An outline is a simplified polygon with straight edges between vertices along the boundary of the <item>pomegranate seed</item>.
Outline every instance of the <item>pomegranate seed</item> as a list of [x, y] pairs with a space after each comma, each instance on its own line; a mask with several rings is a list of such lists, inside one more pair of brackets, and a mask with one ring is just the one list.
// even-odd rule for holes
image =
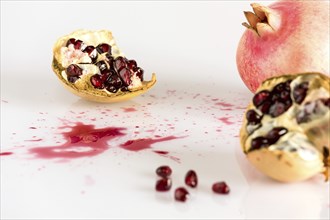
[[250, 124], [254, 125], [259, 124], [262, 118], [262, 117], [257, 114], [254, 110], [250, 110], [246, 112], [246, 118], [248, 122], [248, 124]]
[[185, 181], [186, 185], [187, 185], [194, 188], [197, 187], [198, 184], [198, 180], [196, 172], [192, 170], [189, 170], [186, 175], [185, 177]]
[[99, 68], [101, 72], [107, 69], [108, 69], [108, 64], [104, 61], [98, 61], [95, 65]]
[[266, 90], [263, 90], [261, 91], [256, 94], [255, 95], [253, 98], [253, 104], [257, 107], [258, 107], [266, 101], [267, 101], [270, 95], [270, 92]]
[[79, 66], [75, 64], [72, 64], [68, 66], [66, 70], [67, 71], [65, 71], [68, 76], [74, 76], [76, 77], [82, 75], [82, 70]]
[[282, 91], [280, 94], [280, 98], [283, 102], [284, 101], [290, 100], [290, 92], [288, 91]]
[[108, 78], [107, 82], [107, 86], [106, 88], [109, 92], [113, 93], [116, 93], [121, 86], [122, 86], [122, 82], [118, 75], [117, 74], [113, 74]]
[[269, 140], [267, 138], [263, 137], [257, 137], [253, 139], [252, 139], [251, 143], [251, 147], [249, 151], [251, 151], [259, 149], [263, 147], [265, 147], [269, 146]]
[[89, 56], [92, 60], [92, 62], [95, 62], [97, 58], [97, 52], [94, 46], [88, 46], [82, 51], [88, 53]]
[[75, 83], [79, 78], [80, 77], [74, 76], [68, 76], [67, 79], [70, 83]]
[[212, 185], [212, 188], [213, 192], [220, 194], [229, 194], [230, 190], [229, 186], [223, 181], [219, 182], [217, 182]]
[[129, 69], [125, 67], [123, 68], [119, 71], [119, 75], [122, 80], [124, 84], [124, 85], [129, 86], [131, 82], [131, 73]]
[[270, 131], [268, 133], [266, 137], [268, 140], [269, 144], [273, 144], [277, 142], [279, 138], [287, 133], [289, 131], [286, 128], [282, 127], [276, 127], [274, 128]]
[[156, 191], [162, 191], [160, 192], [169, 191], [172, 185], [172, 183], [171, 179], [167, 178], [163, 178], [161, 179], [156, 182], [156, 186], [155, 187]]
[[258, 107], [258, 108], [262, 113], [267, 114], [269, 113], [270, 108], [272, 104], [270, 101], [267, 101], [265, 102]]
[[161, 177], [165, 178], [170, 176], [172, 172], [171, 168], [168, 166], [161, 166], [156, 169], [156, 174]]
[[330, 98], [326, 99], [323, 99], [321, 100], [324, 105], [328, 107], [330, 107]]
[[106, 53], [106, 55], [105, 55], [107, 60], [111, 67], [112, 66], [114, 66], [112, 64], [114, 60], [114, 57], [110, 54], [112, 53]]
[[76, 40], [74, 43], [74, 47], [76, 50], [80, 50], [81, 49], [83, 45], [83, 41], [79, 40]]
[[133, 71], [135, 72], [137, 77], [139, 77], [142, 82], [143, 80], [143, 74], [144, 72], [142, 68], [138, 67]]
[[276, 102], [270, 107], [269, 112], [269, 114], [273, 117], [277, 117], [285, 112], [287, 107], [286, 107], [284, 103], [280, 102]]
[[127, 67], [131, 70], [132, 70], [137, 67], [137, 64], [135, 60], [128, 60], [127, 63]]
[[101, 75], [96, 74], [92, 76], [91, 76], [90, 80], [92, 85], [96, 88], [99, 89], [103, 89], [104, 87], [103, 80], [102, 82]]
[[100, 44], [96, 47], [96, 51], [97, 50], [99, 54], [106, 53], [111, 54], [111, 46], [109, 44], [103, 43], [101, 44]]
[[300, 84], [295, 86], [293, 92], [293, 97], [296, 103], [301, 104], [305, 98], [307, 93], [308, 87], [308, 82], [304, 82]]
[[126, 59], [123, 57], [120, 56], [115, 59], [114, 64], [116, 70], [119, 71], [123, 68], [126, 67]]
[[188, 199], [189, 195], [189, 193], [184, 187], [180, 187], [176, 189], [174, 195], [176, 201], [184, 202]]
[[73, 44], [77, 41], [73, 38], [70, 38], [67, 42], [66, 46], [68, 47], [70, 44]]

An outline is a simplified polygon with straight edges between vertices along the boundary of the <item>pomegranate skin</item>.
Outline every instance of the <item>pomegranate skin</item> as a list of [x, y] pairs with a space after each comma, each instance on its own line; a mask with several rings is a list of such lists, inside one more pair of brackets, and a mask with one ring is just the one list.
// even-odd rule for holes
[[[265, 10], [267, 19], [260, 22], [261, 24], [256, 32], [253, 28], [248, 28], [244, 33], [240, 40], [237, 50], [236, 59], [238, 71], [243, 81], [249, 89], [254, 93], [263, 81], [271, 77], [287, 74], [292, 74], [302, 72], [319, 72], [329, 76], [329, 1], [289, 1], [285, 0], [276, 2], [267, 7], [261, 6], [261, 10]], [[260, 4], [251, 4], [255, 12], [255, 7], [260, 8]]]

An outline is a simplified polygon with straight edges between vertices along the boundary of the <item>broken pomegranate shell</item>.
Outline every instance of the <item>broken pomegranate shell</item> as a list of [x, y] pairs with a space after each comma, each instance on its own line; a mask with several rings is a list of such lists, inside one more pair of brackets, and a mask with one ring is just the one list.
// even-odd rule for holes
[[263, 82], [256, 92], [244, 115], [243, 123], [240, 133], [240, 139], [242, 148], [248, 159], [255, 167], [265, 174], [274, 179], [285, 182], [301, 181], [309, 178], [319, 173], [324, 173], [327, 180], [329, 173], [330, 160], [329, 153], [330, 111], [329, 103], [330, 97], [330, 78], [320, 73], [300, 73], [302, 74], [287, 75], [271, 78]]
[[[144, 81], [143, 72], [141, 68], [137, 66], [136, 61], [127, 59], [119, 49], [110, 31], [105, 30], [95, 31], [79, 30], [67, 35], [59, 38], [55, 44], [53, 50], [53, 56], [52, 69], [65, 87], [74, 94], [86, 99], [99, 102], [114, 102], [123, 101], [135, 97], [144, 93], [150, 89], [156, 82], [156, 77], [154, 72], [150, 81]], [[122, 60], [121, 66], [126, 69], [116, 69], [116, 62], [117, 58]]]

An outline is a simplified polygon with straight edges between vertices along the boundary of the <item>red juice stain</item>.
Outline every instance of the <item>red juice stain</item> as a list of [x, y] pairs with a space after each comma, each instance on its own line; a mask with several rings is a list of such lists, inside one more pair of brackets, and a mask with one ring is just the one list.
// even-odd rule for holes
[[132, 107], [128, 107], [130, 108], [123, 108], [124, 112], [135, 112], [138, 110]]
[[215, 105], [225, 107], [233, 107], [233, 105], [229, 103], [223, 102], [219, 102], [215, 103]]
[[227, 125], [231, 125], [235, 123], [228, 120], [230, 119], [227, 117], [223, 117], [218, 119], [220, 120], [220, 121]]
[[29, 129], [38, 129], [35, 127], [29, 127]]
[[1, 151], [0, 156], [8, 156], [14, 154], [11, 152], [2, 152]]
[[141, 139], [129, 140], [126, 142], [120, 145], [120, 147], [126, 150], [133, 151], [138, 151], [146, 149], [150, 149], [152, 144], [158, 143], [161, 142], [168, 141], [181, 138], [183, 137], [168, 136], [166, 137], [155, 139], [149, 138]]
[[24, 141], [35, 142], [39, 142], [43, 140], [44, 139], [32, 139], [30, 140], [26, 140]]
[[64, 126], [60, 128], [69, 128], [71, 131], [61, 133], [66, 142], [61, 145], [57, 146], [47, 146], [37, 147], [29, 149], [29, 152], [35, 155], [35, 157], [44, 159], [65, 158], [73, 159], [78, 158], [95, 156], [102, 153], [108, 149], [109, 147], [107, 143], [108, 141], [117, 137], [123, 136], [126, 134], [121, 131], [126, 129], [125, 128], [115, 127], [108, 127], [104, 128], [96, 129], [94, 125], [89, 125], [79, 122], [72, 126]]

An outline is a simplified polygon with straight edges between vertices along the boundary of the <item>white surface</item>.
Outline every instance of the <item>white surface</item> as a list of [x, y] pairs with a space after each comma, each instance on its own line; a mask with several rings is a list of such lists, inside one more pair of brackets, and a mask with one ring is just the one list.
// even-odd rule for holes
[[[238, 134], [244, 108], [252, 96], [240, 80], [235, 63], [236, 46], [244, 29], [240, 24], [244, 21], [243, 10], [250, 10], [249, 2], [238, 1], [200, 2], [53, 2], [1, 2], [1, 152], [10, 151], [13, 155], [0, 157], [1, 165], [1, 219], [55, 219], [142, 218], [200, 218], [263, 219], [268, 218], [281, 219], [329, 219], [329, 187], [320, 176], [304, 182], [292, 184], [282, 184], [271, 180], [258, 173], [246, 161], [240, 150]], [[52, 47], [57, 38], [80, 28], [91, 29], [111, 29], [119, 46], [129, 58], [135, 58], [145, 70], [145, 77], [150, 78], [152, 72], [157, 72], [158, 84], [145, 95], [126, 102], [113, 104], [97, 104], [84, 101], [66, 91], [51, 71]], [[180, 158], [180, 163], [154, 153], [149, 149], [137, 152], [130, 152], [116, 146], [123, 138], [110, 143], [111, 149], [97, 156], [72, 160], [60, 163], [56, 160], [36, 159], [27, 150], [36, 146], [56, 145], [54, 137], [60, 137], [56, 128], [62, 125], [61, 119], [95, 124], [99, 128], [107, 126], [125, 126], [129, 135], [125, 139], [173, 135], [186, 137], [180, 139], [154, 144], [152, 149], [169, 151], [170, 155]], [[199, 187], [191, 191], [191, 199], [183, 204], [173, 201], [174, 188], [182, 185], [185, 172], [193, 168], [199, 176]], [[173, 168], [173, 187], [169, 193], [155, 193], [154, 186], [156, 180], [155, 169], [165, 163]], [[225, 197], [211, 193], [212, 182], [224, 180], [231, 186], [231, 193]], [[215, 105], [213, 99], [234, 104], [231, 111], [223, 107]], [[122, 107], [134, 107], [138, 112], [124, 113]], [[227, 116], [233, 124], [227, 125], [218, 119]], [[101, 112], [111, 108], [109, 115], [103, 117]], [[25, 141], [34, 138], [43, 138], [42, 142]], [[134, 135], [134, 131], [140, 131], [139, 135]], [[79, 119], [79, 112], [85, 112]], [[28, 129], [31, 125], [38, 129]], [[149, 129], [157, 129], [150, 134]], [[171, 129], [168, 122], [176, 128]], [[176, 90], [173, 94], [167, 90]]]

